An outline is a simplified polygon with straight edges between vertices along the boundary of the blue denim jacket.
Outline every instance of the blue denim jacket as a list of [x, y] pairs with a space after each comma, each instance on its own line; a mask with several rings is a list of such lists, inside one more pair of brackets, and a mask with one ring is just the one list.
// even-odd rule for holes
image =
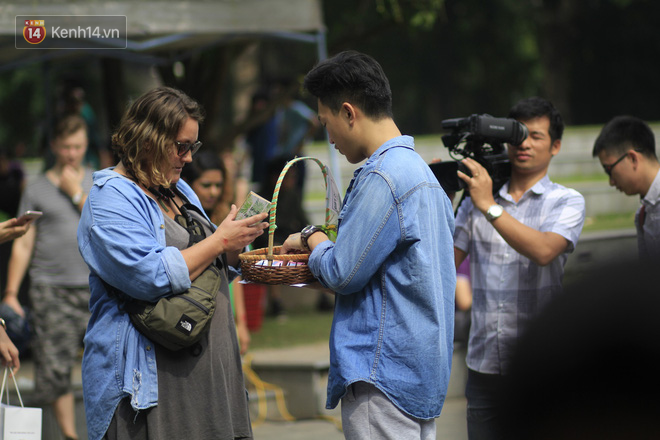
[[439, 416], [446, 396], [452, 359], [455, 282], [453, 243], [454, 218], [450, 201], [425, 162], [414, 150], [413, 137], [401, 136], [386, 142], [356, 171], [347, 191], [339, 219], [337, 243], [324, 242], [315, 248], [309, 258], [310, 269], [322, 284], [336, 292], [336, 303], [330, 339], [330, 372], [326, 408], [334, 408], [346, 392], [346, 386], [361, 380], [375, 385], [398, 407], [411, 416], [421, 419], [429, 419]]
[[[94, 183], [82, 213], [77, 233], [80, 252], [91, 271], [89, 279], [91, 293], [90, 306], [91, 315], [84, 341], [85, 347], [82, 365], [83, 391], [89, 438], [95, 440], [102, 438], [108, 427], [117, 405], [123, 397], [131, 395], [131, 404], [135, 410], [145, 409], [156, 405], [158, 397], [156, 358], [152, 343], [131, 325], [128, 315], [119, 311], [117, 303], [106, 291], [99, 277], [127, 294], [139, 299], [153, 301], [172, 292], [179, 293], [190, 287], [189, 271], [179, 249], [166, 246], [164, 218], [156, 202], [145, 194], [135, 183], [108, 169], [93, 173]], [[189, 200], [201, 208], [198, 198], [185, 182], [181, 181], [176, 185]]]

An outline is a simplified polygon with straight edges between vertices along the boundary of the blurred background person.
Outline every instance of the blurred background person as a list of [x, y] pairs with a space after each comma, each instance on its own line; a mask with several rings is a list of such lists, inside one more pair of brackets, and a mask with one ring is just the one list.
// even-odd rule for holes
[[35, 221], [26, 234], [14, 241], [8, 267], [6, 288], [3, 301], [22, 317], [25, 313], [18, 299], [19, 288], [28, 270], [30, 277], [29, 296], [32, 308], [33, 343], [31, 347], [35, 363], [35, 395], [39, 402], [52, 404], [58, 425], [66, 438], [76, 439], [74, 397], [71, 388], [71, 373], [74, 363], [78, 362], [82, 342], [89, 316], [88, 304], [89, 300], [88, 270], [78, 251], [76, 235], [81, 210], [92, 183], [92, 170], [82, 165], [87, 147], [87, 129], [84, 121], [78, 114], [63, 117], [56, 125], [51, 149], [55, 159], [55, 165], [26, 187], [19, 206], [19, 212], [30, 210], [43, 211], [43, 216]]
[[[20, 367], [19, 351], [10, 338], [8, 334], [8, 327], [6, 322], [4, 316], [0, 316], [0, 356], [3, 366], [9, 366], [16, 373]], [[29, 223], [20, 224], [16, 218], [13, 218], [0, 223], [0, 243], [8, 242], [25, 234], [30, 227]]]
[[[228, 175], [224, 162], [217, 153], [210, 151], [198, 152], [193, 158], [193, 161], [184, 167], [180, 177], [189, 184], [200, 200], [204, 210], [214, 224], [219, 225], [225, 217], [220, 217], [220, 215], [229, 213], [230, 205], [223, 209], [217, 205], [224, 204], [222, 196], [225, 188]], [[230, 283], [230, 297], [237, 329], [237, 334], [242, 354], [247, 352], [250, 342], [250, 334], [248, 329], [243, 287], [240, 277]]]
[[[21, 143], [12, 149], [0, 145], [0, 195], [0, 223], [17, 216], [19, 202], [26, 182], [25, 170], [21, 161], [16, 159], [15, 151], [20, 151], [24, 149], [24, 144]], [[11, 241], [0, 240], [0, 290], [4, 291], [6, 279], [6, 271], [12, 245]], [[3, 228], [0, 232], [0, 234], [8, 230]]]
[[7, 327], [4, 319], [0, 318], [0, 357], [3, 366], [12, 368], [13, 372], [16, 373], [20, 367], [19, 351], [15, 345], [13, 344], [6, 331]]
[[660, 439], [660, 405], [657, 398], [660, 385], [654, 366], [660, 362], [660, 324], [656, 312], [660, 308], [658, 260], [609, 262], [585, 271], [532, 320], [516, 345], [509, 374], [499, 395], [503, 403], [503, 422], [512, 440], [548, 440], [555, 439], [576, 440], [593, 439], [603, 440]]
[[246, 143], [249, 148], [250, 155], [252, 162], [251, 175], [250, 179], [254, 184], [256, 188], [261, 188], [264, 184], [264, 180], [266, 177], [266, 168], [269, 161], [275, 156], [278, 142], [278, 126], [271, 88], [264, 85], [257, 90], [251, 98], [250, 117], [257, 117], [257, 123], [254, 127], [250, 129], [246, 135]]

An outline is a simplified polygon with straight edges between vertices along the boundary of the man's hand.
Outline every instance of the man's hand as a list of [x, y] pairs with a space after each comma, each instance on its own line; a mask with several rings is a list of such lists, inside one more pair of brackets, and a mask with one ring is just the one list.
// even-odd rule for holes
[[84, 169], [82, 172], [77, 170], [71, 165], [65, 165], [62, 169], [60, 180], [60, 189], [71, 198], [77, 194], [83, 191], [82, 186], [82, 182], [84, 175]]
[[468, 169], [472, 175], [471, 177], [460, 171], [457, 172], [458, 176], [467, 184], [470, 196], [475, 207], [480, 211], [485, 214], [489, 207], [496, 204], [492, 191], [493, 186], [491, 178], [485, 168], [475, 160], [471, 158], [466, 158], [461, 161]]
[[290, 253], [297, 254], [306, 253], [308, 252], [303, 245], [301, 239], [301, 233], [295, 233], [290, 235], [285, 241], [280, 250], [280, 254], [286, 254]]

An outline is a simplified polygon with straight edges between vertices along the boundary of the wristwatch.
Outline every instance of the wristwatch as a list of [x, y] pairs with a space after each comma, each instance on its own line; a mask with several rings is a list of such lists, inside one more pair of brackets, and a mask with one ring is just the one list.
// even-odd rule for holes
[[84, 195], [84, 193], [83, 191], [79, 191], [71, 197], [73, 204], [77, 205], [81, 202]]
[[503, 214], [504, 210], [502, 206], [498, 204], [496, 204], [489, 207], [485, 214], [488, 221], [491, 222], [498, 218]]
[[301, 241], [306, 250], [310, 250], [309, 246], [308, 245], [308, 238], [312, 235], [317, 232], [322, 232], [321, 228], [318, 227], [314, 225], [307, 225], [301, 232]]

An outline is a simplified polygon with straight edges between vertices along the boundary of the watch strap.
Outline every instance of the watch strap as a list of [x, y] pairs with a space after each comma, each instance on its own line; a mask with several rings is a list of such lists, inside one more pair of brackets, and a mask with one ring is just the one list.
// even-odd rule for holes
[[323, 231], [318, 227], [314, 225], [307, 225], [301, 232], [301, 242], [306, 250], [310, 250], [308, 243], [308, 238], [315, 233], [318, 232]]

